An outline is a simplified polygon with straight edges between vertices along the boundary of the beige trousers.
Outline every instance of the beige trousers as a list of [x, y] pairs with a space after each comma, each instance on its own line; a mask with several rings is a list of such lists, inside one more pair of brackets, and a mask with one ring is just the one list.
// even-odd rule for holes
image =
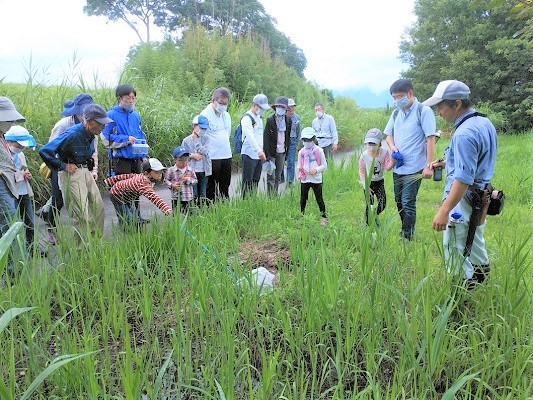
[[96, 183], [90, 171], [86, 168], [78, 168], [75, 173], [71, 174], [65, 171], [59, 171], [58, 175], [60, 188], [63, 196], [64, 203], [73, 222], [74, 227], [76, 228], [80, 237], [85, 237], [88, 233], [102, 235], [103, 231], [105, 215], [103, 201]]

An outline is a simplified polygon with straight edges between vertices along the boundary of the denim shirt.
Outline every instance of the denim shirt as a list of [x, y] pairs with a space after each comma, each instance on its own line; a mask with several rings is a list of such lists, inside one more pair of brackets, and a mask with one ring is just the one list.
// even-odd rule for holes
[[[79, 123], [66, 130], [64, 133], [40, 148], [39, 154], [45, 163], [51, 168], [58, 170], [65, 170], [67, 161], [69, 161], [77, 164], [84, 163], [93, 156], [94, 150], [94, 139], [95, 135], [85, 130], [83, 123]], [[56, 153], [60, 157], [56, 159]]]

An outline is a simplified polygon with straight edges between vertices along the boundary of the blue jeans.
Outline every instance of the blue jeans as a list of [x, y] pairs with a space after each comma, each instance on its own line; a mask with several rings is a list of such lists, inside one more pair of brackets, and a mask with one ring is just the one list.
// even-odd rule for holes
[[14, 220], [16, 212], [16, 198], [12, 194], [7, 185], [4, 179], [0, 176], [0, 236], [3, 236], [7, 231]]
[[138, 211], [135, 205], [135, 202], [133, 201], [124, 204], [116, 200], [113, 195], [110, 195], [110, 199], [115, 209], [120, 225], [124, 225], [132, 223], [138, 220]]
[[421, 184], [421, 170], [419, 173], [404, 175], [393, 173], [395, 200], [402, 224], [402, 229], [400, 235], [411, 241], [414, 235], [416, 219], [416, 199], [419, 188]]
[[261, 175], [262, 169], [262, 160], [258, 159], [253, 159], [245, 154], [241, 155], [243, 164], [242, 175], [242, 193], [243, 199], [247, 193], [257, 190], [259, 183]]
[[208, 181], [209, 177], [205, 176], [205, 172], [196, 172], [196, 176], [198, 181], [197, 184], [193, 185], [193, 193], [195, 201], [197, 205], [200, 205], [201, 200], [206, 198], [206, 194]]
[[295, 166], [297, 146], [299, 141], [297, 137], [291, 137], [290, 140], [287, 156], [287, 182], [290, 184], [294, 182], [295, 176]]

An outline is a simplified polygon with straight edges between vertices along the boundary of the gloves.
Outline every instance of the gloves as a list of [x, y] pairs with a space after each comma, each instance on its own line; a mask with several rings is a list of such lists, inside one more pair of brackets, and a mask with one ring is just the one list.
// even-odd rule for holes
[[396, 160], [396, 167], [400, 167], [404, 164], [403, 159], [403, 155], [398, 151], [391, 153], [391, 157]]

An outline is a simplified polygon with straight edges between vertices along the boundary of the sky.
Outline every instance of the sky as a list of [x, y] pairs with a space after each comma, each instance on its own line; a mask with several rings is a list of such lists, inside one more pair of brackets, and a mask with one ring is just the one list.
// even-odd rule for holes
[[[413, 13], [414, 0], [377, 0], [369, 1], [329, 0], [323, 1], [295, 0], [260, 0], [268, 14], [277, 20], [277, 28], [288, 36], [294, 44], [304, 51], [308, 64], [304, 73], [306, 78], [322, 87], [333, 90], [335, 94], [365, 93], [382, 97], [391, 84], [407, 66], [399, 61], [399, 44], [405, 31], [415, 20]], [[0, 0], [3, 37], [0, 41], [0, 78], [7, 82], [27, 82], [31, 76], [34, 83], [55, 84], [63, 82], [77, 82], [77, 74], [83, 74], [85, 83], [94, 86], [95, 80], [112, 87], [118, 83], [118, 75], [131, 46], [139, 42], [134, 31], [123, 22], [108, 22], [105, 17], [90, 17], [82, 13], [86, 0]], [[161, 40], [164, 34], [154, 29], [152, 39]]]

